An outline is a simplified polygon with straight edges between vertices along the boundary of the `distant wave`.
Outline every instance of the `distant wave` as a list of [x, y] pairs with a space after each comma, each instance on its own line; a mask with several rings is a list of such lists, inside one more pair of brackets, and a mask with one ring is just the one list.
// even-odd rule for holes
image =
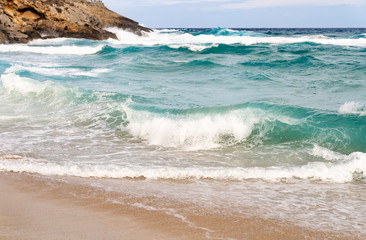
[[27, 45], [35, 46], [54, 45], [64, 45], [66, 43], [70, 43], [68, 42], [74, 41], [76, 42], [77, 40], [69, 38], [52, 38], [48, 39], [37, 39], [30, 41]]
[[191, 61], [190, 61], [186, 63], [180, 63], [184, 66], [191, 67], [220, 67], [221, 65], [208, 60], [193, 60]]
[[47, 76], [80, 76], [97, 77], [102, 74], [106, 73], [110, 71], [110, 69], [104, 68], [90, 68], [92, 69], [73, 67], [75, 68], [58, 66], [48, 67], [42, 67], [30, 65], [28, 66], [17, 65], [13, 65], [13, 66], [7, 69], [6, 71], [7, 73], [16, 72], [26, 71], [35, 73]]
[[179, 31], [167, 32], [163, 30], [158, 30], [141, 37], [125, 31], [115, 28], [111, 28], [107, 30], [114, 32], [117, 36], [119, 40], [108, 40], [112, 44], [140, 45], [149, 46], [165, 45], [174, 48], [180, 48], [184, 47], [189, 49], [192, 51], [201, 51], [208, 48], [216, 47], [220, 44], [232, 45], [235, 44], [245, 45], [264, 44], [283, 44], [304, 43], [308, 42], [318, 44], [325, 44], [341, 46], [349, 46], [366, 47], [366, 39], [364, 38], [355, 39], [345, 38], [332, 38], [321, 35], [294, 37], [265, 36], [241, 35], [234, 31], [225, 30], [225, 34], [215, 32], [215, 33], [206, 32], [196, 35], [187, 32]]
[[280, 68], [278, 69], [292, 67], [290, 68], [298, 67], [302, 67], [306, 68], [314, 66], [322, 66], [326, 65], [320, 60], [315, 58], [316, 57], [308, 56], [304, 55], [304, 56], [297, 57], [293, 59], [289, 60], [265, 59], [266, 60], [256, 61], [250, 61], [241, 63], [241, 65], [246, 66], [255, 66], [273, 68]]
[[94, 54], [102, 50], [104, 46], [105, 45], [99, 45], [94, 47], [86, 46], [36, 46], [20, 44], [12, 44], [8, 45], [0, 45], [0, 53], [12, 52], [33, 53], [53, 55], [87, 55]]

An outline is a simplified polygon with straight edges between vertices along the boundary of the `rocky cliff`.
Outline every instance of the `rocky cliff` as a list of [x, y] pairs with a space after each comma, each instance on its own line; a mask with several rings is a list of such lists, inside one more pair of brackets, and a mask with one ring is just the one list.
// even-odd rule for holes
[[95, 40], [102, 40], [110, 38], [116, 38], [116, 35], [104, 29], [110, 27], [116, 27], [128, 30], [141, 35], [145, 32], [153, 31], [151, 29], [141, 26], [136, 22], [107, 9], [101, 1], [91, 0], [0, 0], [0, 43], [25, 43], [33, 39], [42, 38], [68, 37], [71, 38], [83, 38]]

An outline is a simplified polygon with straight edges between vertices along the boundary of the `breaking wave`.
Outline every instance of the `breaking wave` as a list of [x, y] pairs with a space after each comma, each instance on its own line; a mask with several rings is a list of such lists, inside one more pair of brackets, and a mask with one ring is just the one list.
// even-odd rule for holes
[[339, 109], [339, 113], [344, 114], [359, 114], [363, 116], [365, 116], [366, 114], [366, 107], [363, 103], [359, 102], [351, 101], [343, 104]]
[[[251, 102], [235, 105], [217, 107], [181, 109], [162, 109], [142, 106], [150, 101], [142, 98], [134, 102], [135, 97], [111, 92], [88, 91], [80, 88], [64, 86], [49, 80], [41, 82], [30, 78], [22, 77], [13, 72], [6, 71], [1, 77], [3, 88], [10, 95], [21, 95], [24, 100], [28, 104], [36, 103], [41, 106], [51, 108], [56, 106], [67, 111], [74, 111], [70, 106], [74, 107], [79, 112], [77, 120], [96, 124], [108, 131], [112, 132], [117, 128], [143, 140], [148, 144], [188, 150], [201, 150], [240, 145], [248, 145], [252, 146], [291, 143], [317, 144], [335, 151], [347, 154], [366, 149], [365, 137], [366, 133], [366, 115], [348, 115], [283, 105], [275, 105], [262, 102]], [[347, 103], [340, 108], [340, 112], [362, 112], [361, 107], [355, 103]], [[12, 66], [9, 70], [15, 70]]]
[[66, 76], [71, 77], [78, 76], [97, 77], [105, 73], [110, 72], [110, 69], [106, 68], [95, 68], [75, 67], [69, 68], [71, 67], [54, 66], [46, 67], [42, 66], [42, 67], [30, 65], [28, 66], [16, 65], [14, 65], [7, 69], [5, 73], [20, 72], [21, 72], [25, 71], [47, 76]]
[[20, 44], [13, 44], [9, 45], [0, 45], [0, 53], [15, 52], [24, 53], [31, 53], [51, 55], [87, 55], [94, 54], [102, 50], [104, 46], [105, 45], [91, 46], [40, 46], [36, 46]]
[[316, 35], [293, 37], [263, 36], [259, 34], [249, 34], [246, 31], [242, 32], [229, 29], [210, 30], [209, 32], [204, 32], [198, 35], [193, 34], [189, 32], [179, 31], [180, 30], [166, 32], [166, 30], [157, 30], [144, 36], [136, 36], [135, 34], [115, 28], [111, 28], [107, 30], [115, 33], [119, 40], [109, 40], [110, 43], [115, 44], [154, 46], [168, 46], [172, 48], [187, 48], [193, 51], [201, 51], [208, 48], [216, 47], [220, 44], [231, 45], [239, 44], [240, 45], [269, 44], [283, 44], [306, 43], [322, 44], [327, 45], [347, 46], [366, 47], [366, 39], [364, 38], [353, 39], [347, 38], [333, 38], [320, 35]]

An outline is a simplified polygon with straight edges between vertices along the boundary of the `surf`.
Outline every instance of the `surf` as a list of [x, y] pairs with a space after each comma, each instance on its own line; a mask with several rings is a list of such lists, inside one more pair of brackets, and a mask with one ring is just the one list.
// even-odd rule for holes
[[38, 46], [22, 44], [13, 44], [11, 45], [0, 45], [0, 53], [31, 53], [35, 54], [54, 55], [87, 55], [94, 54], [102, 50], [104, 46], [105, 45], [99, 45], [94, 47], [84, 46], [77, 46], [73, 45], [65, 46]]
[[323, 45], [349, 46], [362, 47], [366, 47], [366, 39], [362, 38], [353, 39], [347, 38], [337, 38], [327, 37], [320, 35], [316, 35], [293, 37], [265, 36], [252, 36], [255, 34], [249, 34], [245, 31], [238, 31], [227, 29], [226, 30], [204, 31], [198, 34], [193, 34], [190, 32], [186, 32], [179, 30], [168, 31], [164, 30], [157, 30], [144, 36], [140, 37], [128, 32], [120, 30], [116, 28], [111, 28], [107, 30], [115, 33], [119, 40], [112, 40], [108, 41], [113, 44], [153, 46], [165, 45], [174, 48], [187, 48], [193, 51], [201, 51], [205, 49], [216, 47], [220, 44], [232, 45], [237, 44], [246, 46], [250, 45], [267, 44], [281, 45], [286, 44], [313, 43]]
[[300, 166], [274, 166], [265, 168], [261, 167], [251, 167], [247, 168], [237, 167], [233, 168], [229, 167], [213, 167], [201, 166], [191, 167], [157, 166], [153, 167], [135, 166], [128, 166], [108, 164], [101, 165], [88, 163], [84, 164], [80, 163], [46, 163], [41, 160], [24, 158], [20, 156], [0, 156], [0, 169], [8, 171], [35, 173], [46, 175], [70, 176], [88, 178], [136, 178], [182, 180], [197, 180], [208, 179], [224, 181], [263, 180], [272, 182], [302, 180], [313, 181], [321, 181], [337, 183], [344, 183], [356, 181], [363, 181], [365, 177], [366, 167], [366, 153], [355, 152], [348, 155], [338, 154], [327, 149], [315, 146], [311, 153], [315, 156], [323, 158], [327, 162], [313, 162]]
[[[80, 114], [75, 120], [74, 124], [80, 121], [92, 124], [96, 129], [103, 128], [110, 132], [119, 129], [133, 136], [144, 140], [147, 144], [189, 150], [205, 150], [239, 145], [248, 146], [274, 145], [288, 143], [295, 144], [299, 142], [306, 144], [317, 144], [339, 152], [348, 154], [355, 151], [361, 151], [366, 148], [365, 134], [366, 118], [363, 111], [363, 105], [355, 103], [346, 103], [339, 108], [339, 112], [326, 112], [321, 110], [282, 105], [269, 104], [265, 102], [251, 102], [240, 104], [217, 107], [211, 107], [180, 109], [168, 109], [144, 106], [148, 100], [113, 92], [93, 91], [59, 84], [49, 80], [39, 81], [17, 75], [15, 71], [22, 71], [23, 68], [10, 67], [5, 74], [1, 75], [2, 87], [10, 100], [13, 95], [22, 98], [27, 105], [38, 106], [39, 111], [44, 114], [46, 109], [50, 111], [71, 112]], [[110, 106], [105, 108], [104, 104]]]

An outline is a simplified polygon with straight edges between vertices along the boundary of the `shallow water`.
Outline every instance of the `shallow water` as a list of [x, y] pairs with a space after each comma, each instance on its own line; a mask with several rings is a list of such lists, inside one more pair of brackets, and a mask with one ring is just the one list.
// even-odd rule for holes
[[[30, 172], [48, 176], [84, 177], [89, 183], [123, 192], [148, 193], [152, 196], [167, 196], [218, 207], [224, 212], [246, 207], [258, 209], [258, 214], [277, 219], [293, 219], [296, 224], [333, 231], [348, 231], [365, 234], [366, 212], [365, 202], [366, 134], [366, 29], [161, 29], [142, 37], [113, 28], [120, 40], [95, 41], [68, 39], [37, 40], [28, 44], [0, 45], [0, 68], [1, 74], [0, 97], [0, 170], [5, 171]], [[132, 182], [133, 188], [121, 190], [115, 182], [125, 178], [146, 179]], [[173, 181], [189, 181], [190, 187]], [[168, 184], [164, 180], [174, 180]]]

